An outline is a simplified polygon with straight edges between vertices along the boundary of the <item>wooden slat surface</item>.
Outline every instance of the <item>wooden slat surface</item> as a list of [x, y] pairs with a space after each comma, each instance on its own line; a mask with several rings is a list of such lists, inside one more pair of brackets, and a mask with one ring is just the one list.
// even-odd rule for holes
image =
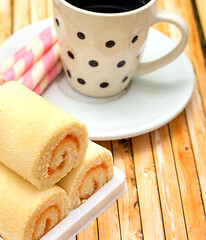
[[164, 239], [164, 232], [162, 218], [162, 213], [160, 203], [158, 186], [157, 183], [155, 166], [153, 156], [151, 143], [149, 134], [144, 134], [146, 135], [136, 137], [132, 139], [133, 154], [134, 160], [134, 166], [137, 184], [138, 193], [140, 209], [142, 222], [142, 228], [144, 239], [152, 239], [156, 240], [160, 239]]
[[187, 234], [185, 230], [184, 216], [183, 212], [181, 199], [176, 171], [173, 155], [172, 149], [169, 136], [168, 128], [169, 127], [165, 126], [157, 130], [152, 133], [152, 143], [153, 147], [157, 178], [159, 189], [160, 194], [160, 198], [163, 214], [163, 219], [166, 237], [168, 239], [173, 239], [182, 240], [187, 239]]
[[205, 40], [206, 40], [206, 0], [195, 0], [197, 6], [198, 14], [200, 19], [201, 25], [203, 32]]
[[[98, 219], [99, 239], [107, 239], [108, 235], [109, 237], [110, 235], [111, 239], [120, 240], [121, 238], [120, 228], [119, 219], [118, 204], [116, 200], [106, 211], [104, 211], [98, 218]], [[112, 147], [110, 142], [96, 142], [99, 144], [111, 151], [112, 151]]]
[[206, 235], [206, 228], [205, 213], [202, 204], [201, 194], [199, 185], [199, 181], [193, 153], [190, 139], [185, 117], [184, 112], [175, 119], [170, 123], [170, 132], [172, 140], [172, 145], [176, 167], [177, 174], [179, 182], [180, 189], [183, 207], [185, 219], [186, 226], [189, 239], [203, 239]]
[[139, 207], [139, 201], [137, 195], [137, 188], [135, 175], [134, 168], [134, 163], [132, 155], [132, 148], [131, 143], [129, 139], [124, 139], [126, 140], [113, 141], [113, 145], [114, 165], [123, 171], [126, 175], [127, 188], [127, 192], [122, 196], [118, 199], [119, 218], [121, 230], [121, 235], [122, 239], [141, 239], [143, 238]]
[[2, 44], [6, 39], [6, 38], [10, 36], [12, 32], [12, 8], [11, 4], [12, 2], [8, 0], [2, 0], [4, 1], [0, 1], [0, 34], [0, 44]]
[[[193, 65], [196, 78], [195, 88], [191, 100], [182, 113], [168, 124], [150, 133], [128, 139], [118, 140], [98, 143], [112, 151], [114, 158], [114, 164], [125, 173], [128, 191], [76, 236], [71, 240], [131, 240], [135, 239], [154, 240], [206, 240], [206, 220], [205, 216], [206, 208], [206, 93], [206, 78], [205, 45], [203, 35], [206, 40], [206, 0], [158, 0], [157, 7], [180, 15], [186, 19], [190, 28], [190, 36], [185, 52]], [[45, 18], [52, 17], [52, 0], [0, 0], [0, 45], [11, 34], [30, 24]], [[179, 32], [174, 26], [161, 23], [154, 27], [172, 38], [176, 42], [180, 39]]]
[[13, 2], [13, 32], [15, 32], [28, 25], [29, 23], [30, 25], [30, 6], [29, 1], [15, 0]]
[[48, 5], [47, 4], [47, 0], [31, 0], [30, 3], [30, 15], [31, 21], [32, 23], [36, 22], [45, 18], [47, 18], [47, 9]]

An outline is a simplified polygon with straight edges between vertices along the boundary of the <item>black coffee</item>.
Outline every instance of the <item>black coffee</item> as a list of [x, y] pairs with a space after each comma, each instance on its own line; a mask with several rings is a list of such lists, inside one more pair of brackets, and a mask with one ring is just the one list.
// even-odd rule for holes
[[79, 8], [94, 12], [105, 13], [117, 13], [130, 11], [141, 7], [148, 3], [151, 0], [64, 0], [71, 4]]

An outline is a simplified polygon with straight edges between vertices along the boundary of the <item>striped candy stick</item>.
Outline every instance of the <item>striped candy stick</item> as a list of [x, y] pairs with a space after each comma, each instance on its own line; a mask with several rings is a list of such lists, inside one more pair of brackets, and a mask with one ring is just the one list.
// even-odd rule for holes
[[36, 86], [41, 80], [49, 71], [55, 64], [60, 58], [60, 52], [58, 43], [55, 43], [52, 47], [47, 53], [43, 55], [43, 57], [36, 62], [29, 70], [20, 77], [17, 81], [21, 83], [30, 89], [33, 90]]
[[44, 35], [48, 33], [49, 32], [53, 32], [54, 30], [53, 26], [50, 26], [48, 27], [40, 33], [34, 38], [19, 49], [11, 56], [5, 60], [5, 61], [0, 64], [0, 75], [1, 75], [6, 72], [9, 68], [11, 68], [14, 63], [15, 63], [21, 58], [30, 50], [41, 41], [44, 39]]
[[53, 26], [50, 26], [31, 41], [25, 45], [25, 46], [20, 49], [12, 56], [3, 63], [1, 65], [1, 70], [5, 69], [5, 66], [9, 67], [8, 63], [15, 62], [14, 65], [9, 68], [6, 72], [1, 75], [0, 80], [1, 85], [5, 82], [9, 81], [16, 80], [25, 72], [44, 54], [46, 53], [57, 40], [56, 35], [56, 33]]
[[5, 61], [0, 64], [0, 75], [2, 75], [9, 70], [12, 66], [14, 64], [30, 50], [36, 45], [38, 41], [37, 42], [37, 37], [34, 39], [26, 45], [22, 47], [18, 50], [11, 56], [5, 60]]
[[49, 71], [37, 85], [33, 90], [35, 93], [39, 94], [43, 93], [43, 92], [50, 84], [62, 70], [63, 69], [61, 61], [59, 60]]

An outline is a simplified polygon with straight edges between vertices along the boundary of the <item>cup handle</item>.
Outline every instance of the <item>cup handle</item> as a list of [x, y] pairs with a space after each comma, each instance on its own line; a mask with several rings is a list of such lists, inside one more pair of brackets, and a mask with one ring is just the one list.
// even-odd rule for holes
[[156, 9], [156, 11], [154, 12], [152, 25], [157, 24], [155, 23], [164, 22], [171, 23], [178, 27], [181, 33], [181, 39], [175, 48], [170, 52], [164, 56], [159, 59], [153, 61], [141, 63], [142, 62], [139, 63], [135, 76], [137, 76], [145, 74], [155, 70], [169, 63], [179, 56], [183, 51], [188, 41], [189, 29], [187, 24], [185, 20], [181, 17], [180, 16], [173, 13], [170, 13], [166, 11]]

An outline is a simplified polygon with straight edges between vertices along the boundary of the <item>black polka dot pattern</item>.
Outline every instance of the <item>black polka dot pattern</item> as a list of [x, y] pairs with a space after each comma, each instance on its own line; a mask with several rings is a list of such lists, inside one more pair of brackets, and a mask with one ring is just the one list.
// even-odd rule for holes
[[128, 79], [128, 76], [127, 76], [121, 81], [124, 82]]
[[138, 35], [137, 35], [133, 37], [132, 42], [133, 43], [135, 43], [137, 41], [138, 37]]
[[85, 80], [81, 79], [83, 78], [78, 78], [77, 80], [80, 84], [85, 85], [86, 84]]
[[69, 70], [67, 68], [67, 73], [70, 78], [71, 78], [71, 74]]
[[102, 82], [100, 85], [101, 88], [105, 88], [109, 86], [109, 83], [107, 82]]
[[60, 25], [59, 21], [56, 17], [55, 19], [56, 24], [59, 28]]
[[78, 32], [77, 35], [79, 39], [84, 40], [85, 38], [85, 37], [84, 33], [80, 32]]
[[90, 60], [89, 63], [89, 65], [93, 67], [97, 67], [99, 65], [97, 61], [95, 60]]
[[118, 68], [120, 68], [124, 66], [126, 62], [127, 61], [124, 60], [120, 61], [117, 65]]
[[115, 43], [113, 40], [109, 40], [111, 41], [106, 42], [106, 44], [105, 44], [107, 48], [111, 48], [114, 47]]
[[72, 52], [70, 51], [67, 52], [67, 53], [70, 58], [73, 59], [74, 59], [74, 56]]

